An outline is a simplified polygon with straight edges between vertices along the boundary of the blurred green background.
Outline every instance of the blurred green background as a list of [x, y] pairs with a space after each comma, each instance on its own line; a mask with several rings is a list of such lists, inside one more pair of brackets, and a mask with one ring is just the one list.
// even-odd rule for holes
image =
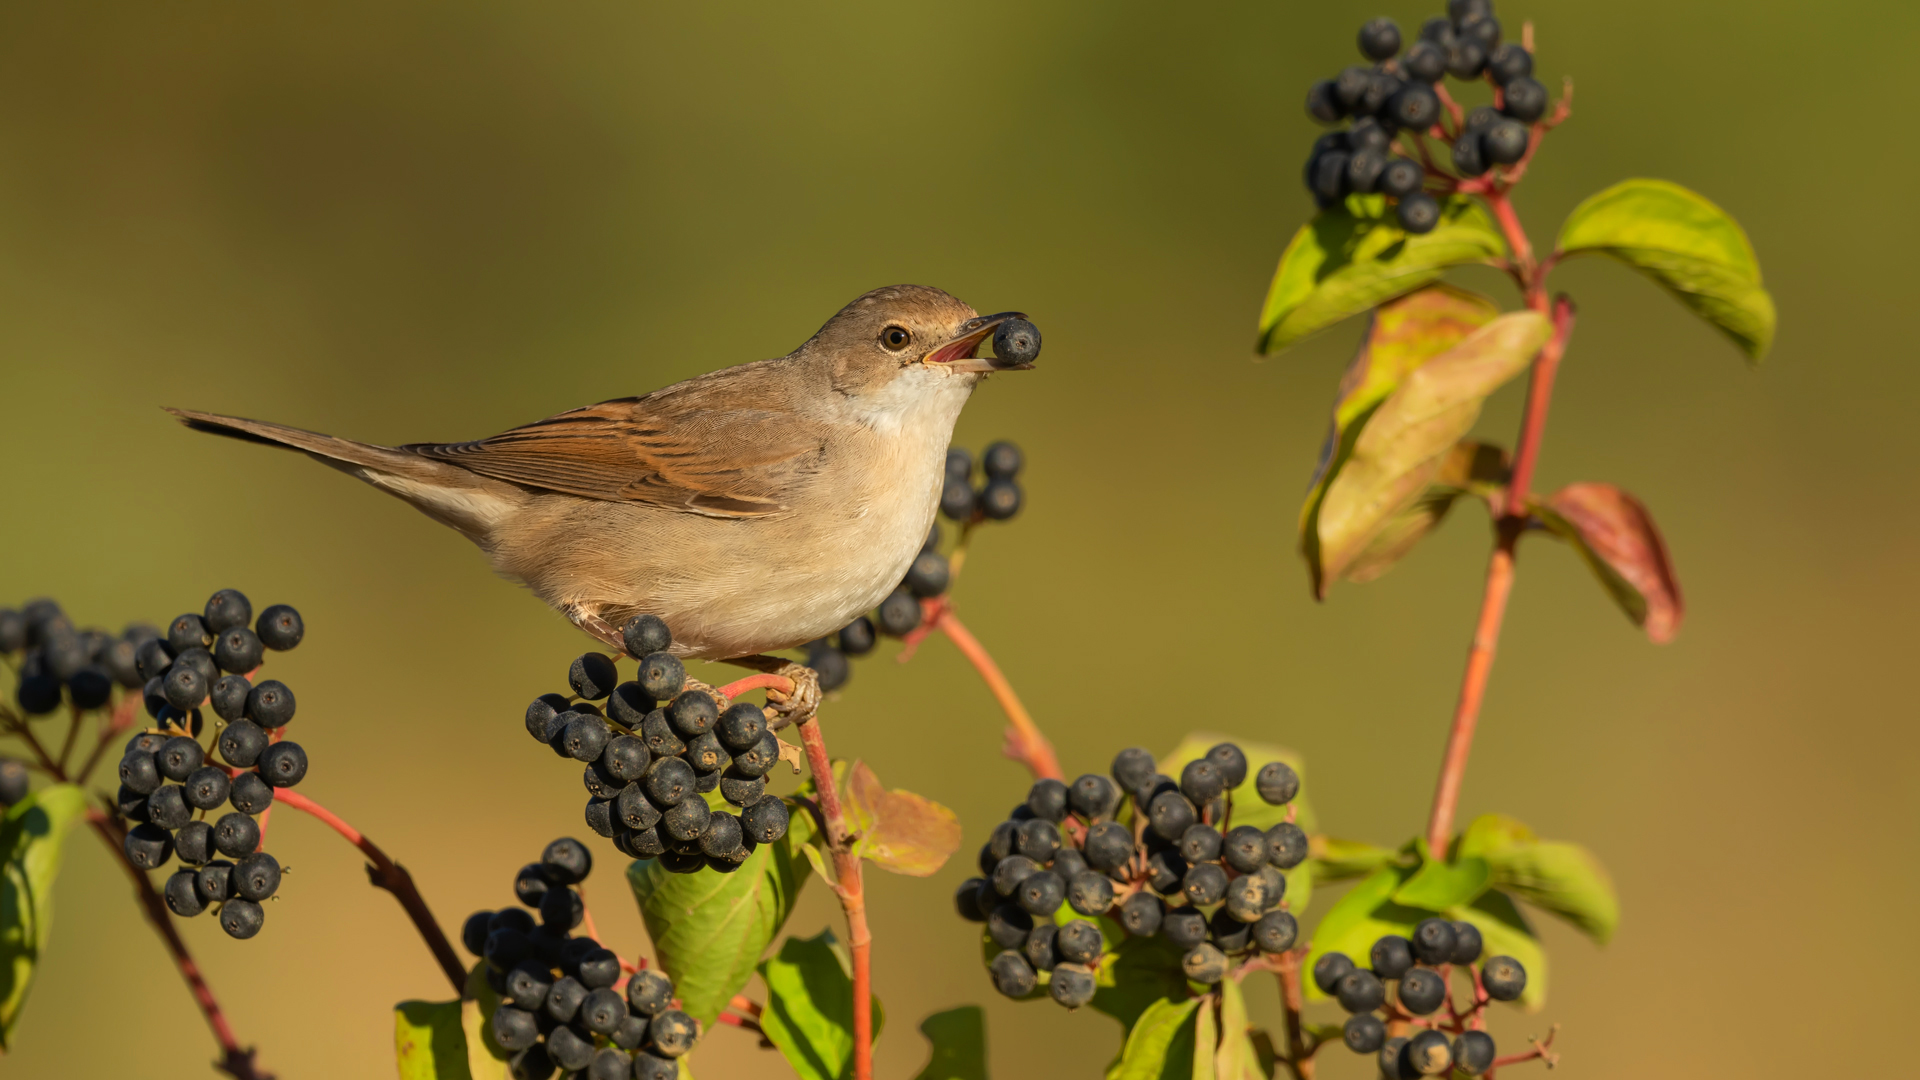
[[[857, 292], [894, 281], [940, 285], [983, 310], [1028, 310], [1049, 342], [1038, 372], [991, 380], [960, 422], [963, 446], [1010, 436], [1030, 451], [1029, 510], [979, 540], [956, 599], [1077, 773], [1203, 727], [1299, 747], [1322, 820], [1333, 833], [1396, 844], [1421, 827], [1474, 611], [1487, 540], [1479, 511], [1466, 511], [1387, 579], [1312, 603], [1294, 547], [1296, 514], [1356, 322], [1264, 363], [1249, 358], [1256, 313], [1279, 250], [1310, 208], [1297, 177], [1313, 132], [1299, 105], [1309, 82], [1353, 61], [1357, 24], [1385, 12], [1412, 32], [1433, 3], [540, 5], [164, 6], [28, 1], [0, 6], [0, 454], [8, 479], [0, 541], [0, 603], [54, 593], [81, 622], [163, 621], [226, 584], [304, 609], [310, 636], [275, 672], [298, 690], [312, 794], [407, 862], [445, 924], [507, 900], [511, 873], [557, 834], [582, 834], [579, 780], [527, 745], [519, 714], [588, 642], [490, 571], [465, 541], [397, 502], [297, 456], [189, 434], [158, 410], [165, 403], [257, 416], [377, 442], [457, 440], [792, 348]], [[1610, 479], [1641, 495], [1667, 531], [1691, 613], [1672, 647], [1647, 645], [1563, 548], [1528, 546], [1461, 812], [1501, 810], [1595, 850], [1618, 878], [1625, 921], [1604, 951], [1550, 922], [1554, 990], [1542, 1016], [1502, 1015], [1495, 1032], [1511, 1042], [1559, 1021], [1566, 1077], [1855, 1074], [1891, 1067], [1901, 1049], [1920, 823], [1909, 655], [1915, 638], [1913, 344], [1894, 314], [1910, 303], [1915, 145], [1872, 104], [1902, 100], [1920, 9], [1896, 3], [1501, 2], [1509, 30], [1534, 17], [1544, 81], [1577, 77], [1576, 117], [1550, 140], [1517, 200], [1539, 243], [1581, 196], [1629, 175], [1666, 176], [1709, 195], [1748, 227], [1783, 317], [1776, 350], [1759, 371], [1657, 289], [1612, 262], [1575, 261], [1554, 278], [1581, 303], [1538, 483]], [[313, 821], [278, 814], [271, 846], [295, 870], [259, 939], [231, 943], [206, 918], [183, 925], [242, 1036], [286, 1079], [390, 1074], [393, 1002], [448, 991], [390, 898], [366, 887], [357, 856]], [[204, 1078], [214, 1045], [105, 851], [83, 831], [72, 842], [50, 951], [1, 1074]], [[947, 899], [971, 854], [929, 881], [873, 875], [881, 1077], [908, 1078], [925, 1058], [915, 1023], [935, 1008], [985, 1001], [997, 1077], [1096, 1076], [1118, 1044], [1111, 1019], [997, 1000]], [[824, 716], [834, 749], [960, 812], [968, 854], [1028, 783], [999, 753], [1001, 717], [949, 644], [933, 641], [907, 666], [874, 656]], [[595, 843], [594, 913], [618, 947], [645, 943], [609, 847]], [[778, 1059], [724, 1028], [695, 1057], [700, 1076], [781, 1075]], [[1520, 384], [1489, 406], [1482, 432], [1511, 441]], [[809, 934], [839, 915], [814, 886], [790, 926]], [[1372, 1064], [1330, 1048], [1324, 1075], [1359, 1079]], [[1256, 1017], [1278, 1022], [1271, 984], [1257, 988]], [[1515, 302], [1491, 272], [1458, 278]]]

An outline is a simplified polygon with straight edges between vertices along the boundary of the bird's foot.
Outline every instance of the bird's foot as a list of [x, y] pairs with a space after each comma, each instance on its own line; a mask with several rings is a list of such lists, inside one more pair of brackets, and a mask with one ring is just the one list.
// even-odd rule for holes
[[730, 659], [725, 662], [785, 678], [791, 682], [792, 690], [788, 693], [775, 688], [767, 688], [769, 708], [774, 715], [768, 726], [773, 730], [813, 718], [822, 697], [818, 674], [812, 669], [799, 663], [764, 654]]

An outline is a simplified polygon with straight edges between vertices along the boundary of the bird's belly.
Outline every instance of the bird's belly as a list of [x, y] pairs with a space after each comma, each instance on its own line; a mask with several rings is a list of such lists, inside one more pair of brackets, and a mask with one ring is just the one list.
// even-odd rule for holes
[[915, 470], [905, 483], [862, 483], [841, 508], [804, 510], [756, 519], [717, 519], [626, 504], [565, 502], [528, 508], [528, 514], [557, 525], [523, 533], [565, 539], [533, 550], [495, 550], [496, 568], [523, 581], [552, 606], [585, 610], [617, 626], [638, 613], [658, 614], [674, 635], [674, 651], [689, 658], [720, 659], [794, 647], [830, 634], [876, 605], [898, 585], [930, 529], [938, 500], [939, 467]]

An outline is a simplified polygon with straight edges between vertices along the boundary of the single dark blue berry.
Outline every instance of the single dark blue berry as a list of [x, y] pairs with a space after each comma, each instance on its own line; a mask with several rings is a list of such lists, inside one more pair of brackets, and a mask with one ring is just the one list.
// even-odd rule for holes
[[1310, 87], [1306, 99], [1306, 111], [1311, 118], [1322, 124], [1336, 124], [1346, 112], [1339, 100], [1334, 80], [1321, 80]]
[[1438, 1076], [1447, 1074], [1452, 1066], [1452, 1048], [1444, 1032], [1428, 1029], [1411, 1036], [1403, 1053], [1417, 1074], [1424, 1076]]
[[1478, 78], [1484, 69], [1486, 61], [1486, 48], [1478, 40], [1460, 38], [1449, 48], [1448, 73], [1458, 79], [1469, 80]]
[[937, 552], [922, 551], [911, 563], [903, 582], [904, 586], [917, 597], [928, 598], [940, 595], [947, 589], [950, 575], [947, 559]]
[[1161, 935], [1183, 950], [1190, 949], [1206, 941], [1209, 930], [1206, 915], [1193, 909], [1184, 907], [1167, 910], [1161, 923]]
[[954, 894], [954, 905], [957, 914], [966, 921], [975, 922], [985, 922], [989, 911], [981, 908], [981, 887], [991, 889], [990, 883], [983, 878], [975, 877], [965, 880]]
[[1437, 965], [1450, 962], [1457, 943], [1452, 923], [1440, 918], [1428, 918], [1417, 924], [1409, 936], [1413, 953], [1416, 959], [1423, 963]]
[[864, 615], [855, 619], [836, 634], [836, 644], [841, 652], [849, 656], [861, 656], [871, 651], [877, 642], [877, 635], [873, 621]]
[[209, 700], [214, 712], [223, 720], [230, 722], [240, 720], [244, 715], [247, 700], [253, 685], [241, 674], [227, 674], [216, 680], [210, 691]]
[[1009, 441], [1001, 440], [989, 444], [982, 453], [982, 466], [986, 476], [995, 479], [1016, 477], [1023, 467], [1024, 457], [1017, 445]]
[[166, 829], [151, 823], [142, 823], [129, 830], [123, 848], [128, 861], [141, 870], [151, 870], [165, 864], [172, 855], [172, 836]]
[[777, 841], [786, 835], [789, 825], [790, 813], [784, 800], [776, 796], [766, 795], [745, 809], [741, 816], [743, 834], [758, 844], [769, 844]]
[[976, 506], [976, 494], [964, 474], [957, 478], [950, 471], [943, 486], [939, 504], [940, 513], [953, 521], [964, 523], [972, 520]]
[[122, 785], [142, 795], [149, 795], [161, 786], [162, 780], [154, 753], [143, 750], [132, 750], [124, 755], [119, 765], [118, 774]]
[[235, 777], [227, 791], [227, 800], [236, 810], [245, 815], [257, 815], [273, 805], [273, 786], [258, 773], [242, 773]]
[[1011, 902], [1002, 902], [991, 911], [987, 923], [989, 937], [1003, 949], [1015, 949], [1020, 948], [1033, 928], [1033, 919], [1030, 913]]
[[1057, 911], [1065, 900], [1066, 885], [1058, 875], [1048, 870], [1040, 870], [1025, 877], [1015, 891], [1015, 899], [1025, 910], [1038, 917], [1049, 918]]
[[609, 656], [599, 653], [587, 653], [575, 658], [569, 669], [569, 684], [574, 693], [584, 699], [596, 701], [607, 698], [618, 683], [617, 669]]
[[156, 766], [161, 775], [168, 780], [183, 781], [204, 763], [204, 752], [198, 742], [186, 736], [174, 736], [166, 740], [155, 755]]
[[1255, 827], [1242, 825], [1234, 827], [1224, 838], [1221, 855], [1226, 864], [1242, 874], [1254, 874], [1267, 861], [1268, 853], [1265, 835]]
[[213, 837], [215, 848], [220, 854], [233, 858], [241, 858], [251, 853], [258, 847], [260, 839], [259, 827], [254, 818], [244, 813], [229, 813], [222, 816], [213, 826]]
[[1501, 23], [1489, 12], [1455, 20], [1458, 40], [1475, 42], [1490, 55], [1501, 42], [1502, 31]]
[[1495, 1000], [1510, 1001], [1520, 997], [1526, 986], [1527, 974], [1520, 962], [1510, 956], [1493, 956], [1486, 961], [1482, 969], [1482, 983], [1488, 995]]
[[1068, 807], [1075, 814], [1088, 821], [1105, 818], [1113, 812], [1119, 802], [1119, 793], [1113, 783], [1104, 776], [1089, 773], [1080, 775], [1068, 788]]
[[746, 778], [764, 777], [778, 761], [781, 742], [772, 732], [766, 732], [752, 748], [740, 752], [734, 756], [731, 771], [735, 776]]
[[654, 805], [663, 809], [676, 805], [693, 793], [695, 780], [694, 771], [688, 763], [677, 757], [655, 758], [641, 781], [648, 798]]
[[305, 776], [308, 770], [308, 758], [302, 747], [295, 742], [283, 741], [269, 746], [257, 759], [256, 768], [262, 778], [274, 788], [289, 788], [297, 785]]
[[603, 719], [597, 716], [575, 713], [560, 735], [561, 745], [569, 757], [582, 762], [593, 762], [598, 761], [610, 739], [610, 733]]
[[183, 712], [193, 709], [207, 698], [210, 687], [200, 672], [185, 664], [176, 664], [169, 669], [162, 682], [162, 692], [170, 706]]
[[1152, 851], [1146, 862], [1146, 884], [1149, 889], [1163, 896], [1172, 896], [1180, 892], [1190, 864], [1174, 846]]
[[1464, 921], [1455, 921], [1452, 925], [1455, 935], [1455, 947], [1448, 961], [1455, 964], [1470, 964], [1479, 958], [1483, 948], [1483, 941], [1479, 930], [1474, 924]]
[[1389, 980], [1401, 978], [1415, 964], [1410, 941], [1406, 937], [1395, 935], [1387, 935], [1377, 939], [1370, 952], [1371, 969], [1381, 978]]
[[1385, 986], [1380, 977], [1373, 972], [1362, 969], [1355, 969], [1344, 975], [1336, 986], [1335, 994], [1341, 1006], [1350, 1013], [1366, 1013], [1378, 1008], [1385, 1002]]
[[1090, 964], [1098, 958], [1102, 949], [1102, 939], [1100, 930], [1093, 922], [1083, 919], [1074, 919], [1060, 926], [1054, 942], [1056, 954], [1062, 959], [1070, 963]]
[[1481, 138], [1485, 157], [1490, 163], [1505, 165], [1517, 163], [1525, 154], [1531, 137], [1527, 126], [1517, 119], [1503, 118], [1490, 126]]
[[238, 895], [250, 901], [262, 901], [273, 895], [280, 884], [282, 871], [278, 862], [273, 856], [264, 852], [255, 852], [238, 859], [230, 875], [232, 889]]
[[1164, 791], [1152, 798], [1148, 811], [1149, 819], [1152, 830], [1161, 837], [1170, 841], [1180, 839], [1199, 819], [1193, 804], [1180, 791]]
[[996, 366], [1029, 365], [1036, 360], [1041, 350], [1041, 335], [1036, 326], [1025, 319], [1015, 318], [1004, 321], [996, 327], [992, 338], [994, 357], [1003, 363]]
[[1428, 1015], [1440, 1006], [1446, 996], [1446, 983], [1436, 971], [1423, 967], [1416, 967], [1405, 972], [1400, 980], [1398, 999], [1401, 1006], [1415, 1015]]
[[658, 651], [644, 657], [640, 662], [636, 680], [645, 694], [657, 700], [671, 700], [681, 693], [685, 685], [686, 677], [684, 666], [678, 658], [664, 651]]
[[542, 853], [540, 861], [549, 881], [554, 884], [569, 885], [582, 881], [590, 874], [592, 867], [591, 853], [580, 841], [570, 838], [560, 838], [548, 844]]
[[463, 945], [468, 952], [477, 956], [481, 955], [485, 947], [487, 935], [490, 931], [488, 920], [493, 913], [485, 910], [471, 914], [463, 925], [461, 939]]
[[1011, 479], [997, 478], [989, 481], [981, 490], [978, 497], [980, 513], [989, 521], [1007, 521], [1017, 515], [1023, 504], [1023, 490]]
[[674, 757], [685, 751], [685, 744], [673, 731], [664, 709], [656, 709], [645, 718], [638, 732], [655, 762], [663, 758]]
[[1401, 70], [1411, 78], [1429, 84], [1436, 82], [1446, 75], [1449, 56], [1447, 46], [1428, 40], [1422, 40], [1414, 44], [1400, 60]]
[[590, 1063], [596, 1048], [590, 1036], [584, 1036], [570, 1027], [562, 1026], [548, 1032], [544, 1044], [550, 1059], [555, 1065], [571, 1074], [584, 1070]]
[[1254, 924], [1252, 937], [1257, 948], [1264, 953], [1277, 954], [1292, 948], [1298, 936], [1298, 924], [1292, 915], [1286, 911], [1270, 910], [1261, 915]]
[[1127, 827], [1116, 822], [1106, 821], [1093, 825], [1088, 831], [1082, 845], [1082, 854], [1089, 868], [1100, 872], [1110, 872], [1122, 866], [1131, 858], [1134, 849], [1132, 833]]
[[1401, 45], [1401, 33], [1396, 23], [1390, 19], [1382, 17], [1372, 19], [1363, 25], [1358, 36], [1358, 45], [1363, 55], [1376, 61], [1389, 59], [1398, 53]]
[[637, 659], [668, 650], [672, 640], [670, 631], [665, 622], [656, 616], [644, 614], [631, 617], [622, 627], [622, 637], [628, 655]]
[[189, 613], [176, 617], [168, 626], [166, 635], [169, 651], [177, 657], [183, 652], [195, 648], [206, 648], [212, 644], [212, 636], [201, 616]]
[[265, 680], [254, 686], [248, 696], [245, 711], [246, 717], [262, 728], [269, 729], [285, 726], [295, 715], [296, 705], [294, 697], [289, 689], [278, 680]]
[[154, 639], [143, 643], [136, 649], [136, 665], [140, 674], [147, 680], [161, 677], [172, 664], [174, 655], [163, 640]]
[[1366, 67], [1354, 65], [1344, 68], [1333, 81], [1335, 98], [1344, 112], [1352, 112], [1361, 104], [1371, 83], [1372, 72]]
[[1348, 190], [1358, 193], [1371, 193], [1375, 191], [1386, 164], [1386, 157], [1379, 151], [1369, 149], [1355, 152], [1349, 156], [1345, 185]]
[[1545, 112], [1548, 102], [1548, 92], [1544, 85], [1531, 77], [1523, 76], [1512, 79], [1504, 88], [1502, 112], [1517, 121], [1529, 123], [1539, 119]]
[[1496, 1045], [1492, 1037], [1484, 1031], [1468, 1031], [1461, 1034], [1454, 1042], [1452, 1053], [1454, 1067], [1471, 1076], [1481, 1075], [1489, 1069], [1496, 1057]]
[[1420, 82], [1411, 82], [1402, 85], [1386, 105], [1386, 116], [1393, 124], [1417, 133], [1426, 132], [1440, 116], [1440, 105], [1438, 97], [1430, 85]]
[[609, 987], [604, 986], [590, 991], [580, 1006], [578, 1017], [588, 1030], [598, 1035], [610, 1035], [628, 1014], [626, 1004], [621, 994]]
[[652, 710], [657, 707], [657, 702], [646, 693], [637, 682], [629, 681], [617, 685], [608, 700], [607, 714], [611, 719], [630, 730], [637, 729]]
[[1416, 192], [1400, 198], [1396, 207], [1397, 218], [1402, 228], [1410, 234], [1418, 235], [1430, 232], [1438, 225], [1440, 210], [1437, 201], [1423, 192]]
[[876, 612], [878, 626], [881, 631], [892, 636], [903, 636], [919, 626], [922, 613], [918, 602], [906, 588], [897, 589], [883, 601]]
[[1229, 960], [1220, 949], [1211, 943], [1203, 942], [1189, 949], [1183, 957], [1181, 964], [1184, 975], [1191, 982], [1211, 985], [1225, 979], [1229, 966]]
[[1378, 1052], [1386, 1042], [1386, 1029], [1383, 1021], [1372, 1013], [1361, 1013], [1349, 1017], [1343, 1028], [1343, 1041], [1348, 1048], [1356, 1053], [1369, 1054]]
[[304, 636], [304, 623], [299, 613], [290, 605], [276, 604], [270, 606], [261, 613], [255, 625], [255, 632], [266, 648], [276, 651], [289, 651], [301, 643]]
[[1343, 953], [1330, 952], [1322, 955], [1316, 962], [1313, 969], [1313, 976], [1316, 986], [1324, 993], [1331, 995], [1336, 994], [1342, 979], [1349, 973], [1357, 969], [1352, 960]]
[[1226, 952], [1236, 953], [1245, 951], [1251, 943], [1252, 925], [1239, 919], [1225, 906], [1214, 912], [1209, 919], [1209, 938], [1216, 946]]
[[88, 665], [76, 671], [65, 680], [69, 698], [73, 706], [80, 711], [91, 711], [102, 707], [111, 700], [114, 681], [105, 671], [96, 666]]
[[[1255, 778], [1256, 790], [1262, 800], [1272, 805], [1283, 805], [1290, 802], [1297, 796], [1299, 789], [1299, 777], [1286, 762], [1273, 761], [1262, 767]], [[1408, 160], [1407, 165], [1412, 165], [1417, 172], [1418, 166]]]
[[1208, 906], [1220, 902], [1224, 897], [1228, 883], [1226, 872], [1220, 865], [1209, 863], [1203, 863], [1190, 866], [1182, 881], [1182, 889], [1189, 902], [1197, 906]]
[[171, 875], [165, 883], [163, 893], [167, 908], [176, 916], [190, 917], [200, 914], [207, 906], [207, 902], [201, 899], [195, 886], [196, 872], [189, 869], [182, 869]]
[[686, 842], [696, 841], [706, 829], [714, 816], [704, 799], [693, 794], [664, 811], [660, 827], [666, 836], [671, 839]]
[[674, 988], [670, 979], [658, 970], [647, 969], [630, 976], [627, 987], [627, 999], [630, 1009], [636, 1014], [650, 1017], [658, 1015], [667, 1008], [674, 994]]
[[269, 744], [269, 737], [262, 728], [249, 720], [241, 719], [230, 723], [221, 733], [216, 744], [220, 756], [227, 764], [239, 768], [251, 768]]
[[258, 934], [264, 923], [264, 911], [259, 903], [239, 897], [233, 897], [223, 902], [219, 917], [219, 925], [224, 932], [235, 939], [246, 940]]
[[213, 656], [216, 664], [222, 671], [232, 673], [243, 673], [252, 671], [260, 665], [264, 652], [264, 645], [253, 631], [241, 624], [221, 632], [214, 643]]
[[1097, 990], [1096, 976], [1091, 967], [1081, 963], [1062, 963], [1054, 967], [1050, 975], [1049, 995], [1057, 1003], [1068, 1009], [1077, 1009], [1091, 1002]]
[[1533, 55], [1519, 44], [1510, 42], [1499, 45], [1489, 53], [1487, 71], [1497, 85], [1505, 87], [1511, 84], [1514, 80], [1532, 75], [1533, 69]]
[[167, 784], [149, 795], [147, 802], [147, 817], [149, 822], [167, 830], [180, 829], [192, 819], [192, 809], [186, 802], [180, 785]]

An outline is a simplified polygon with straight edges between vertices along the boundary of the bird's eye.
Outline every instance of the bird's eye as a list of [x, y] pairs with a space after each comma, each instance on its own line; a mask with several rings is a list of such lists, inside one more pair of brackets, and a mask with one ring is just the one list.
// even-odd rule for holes
[[886, 348], [892, 351], [899, 351], [907, 347], [912, 339], [911, 333], [904, 328], [896, 325], [890, 325], [881, 332], [881, 341]]

